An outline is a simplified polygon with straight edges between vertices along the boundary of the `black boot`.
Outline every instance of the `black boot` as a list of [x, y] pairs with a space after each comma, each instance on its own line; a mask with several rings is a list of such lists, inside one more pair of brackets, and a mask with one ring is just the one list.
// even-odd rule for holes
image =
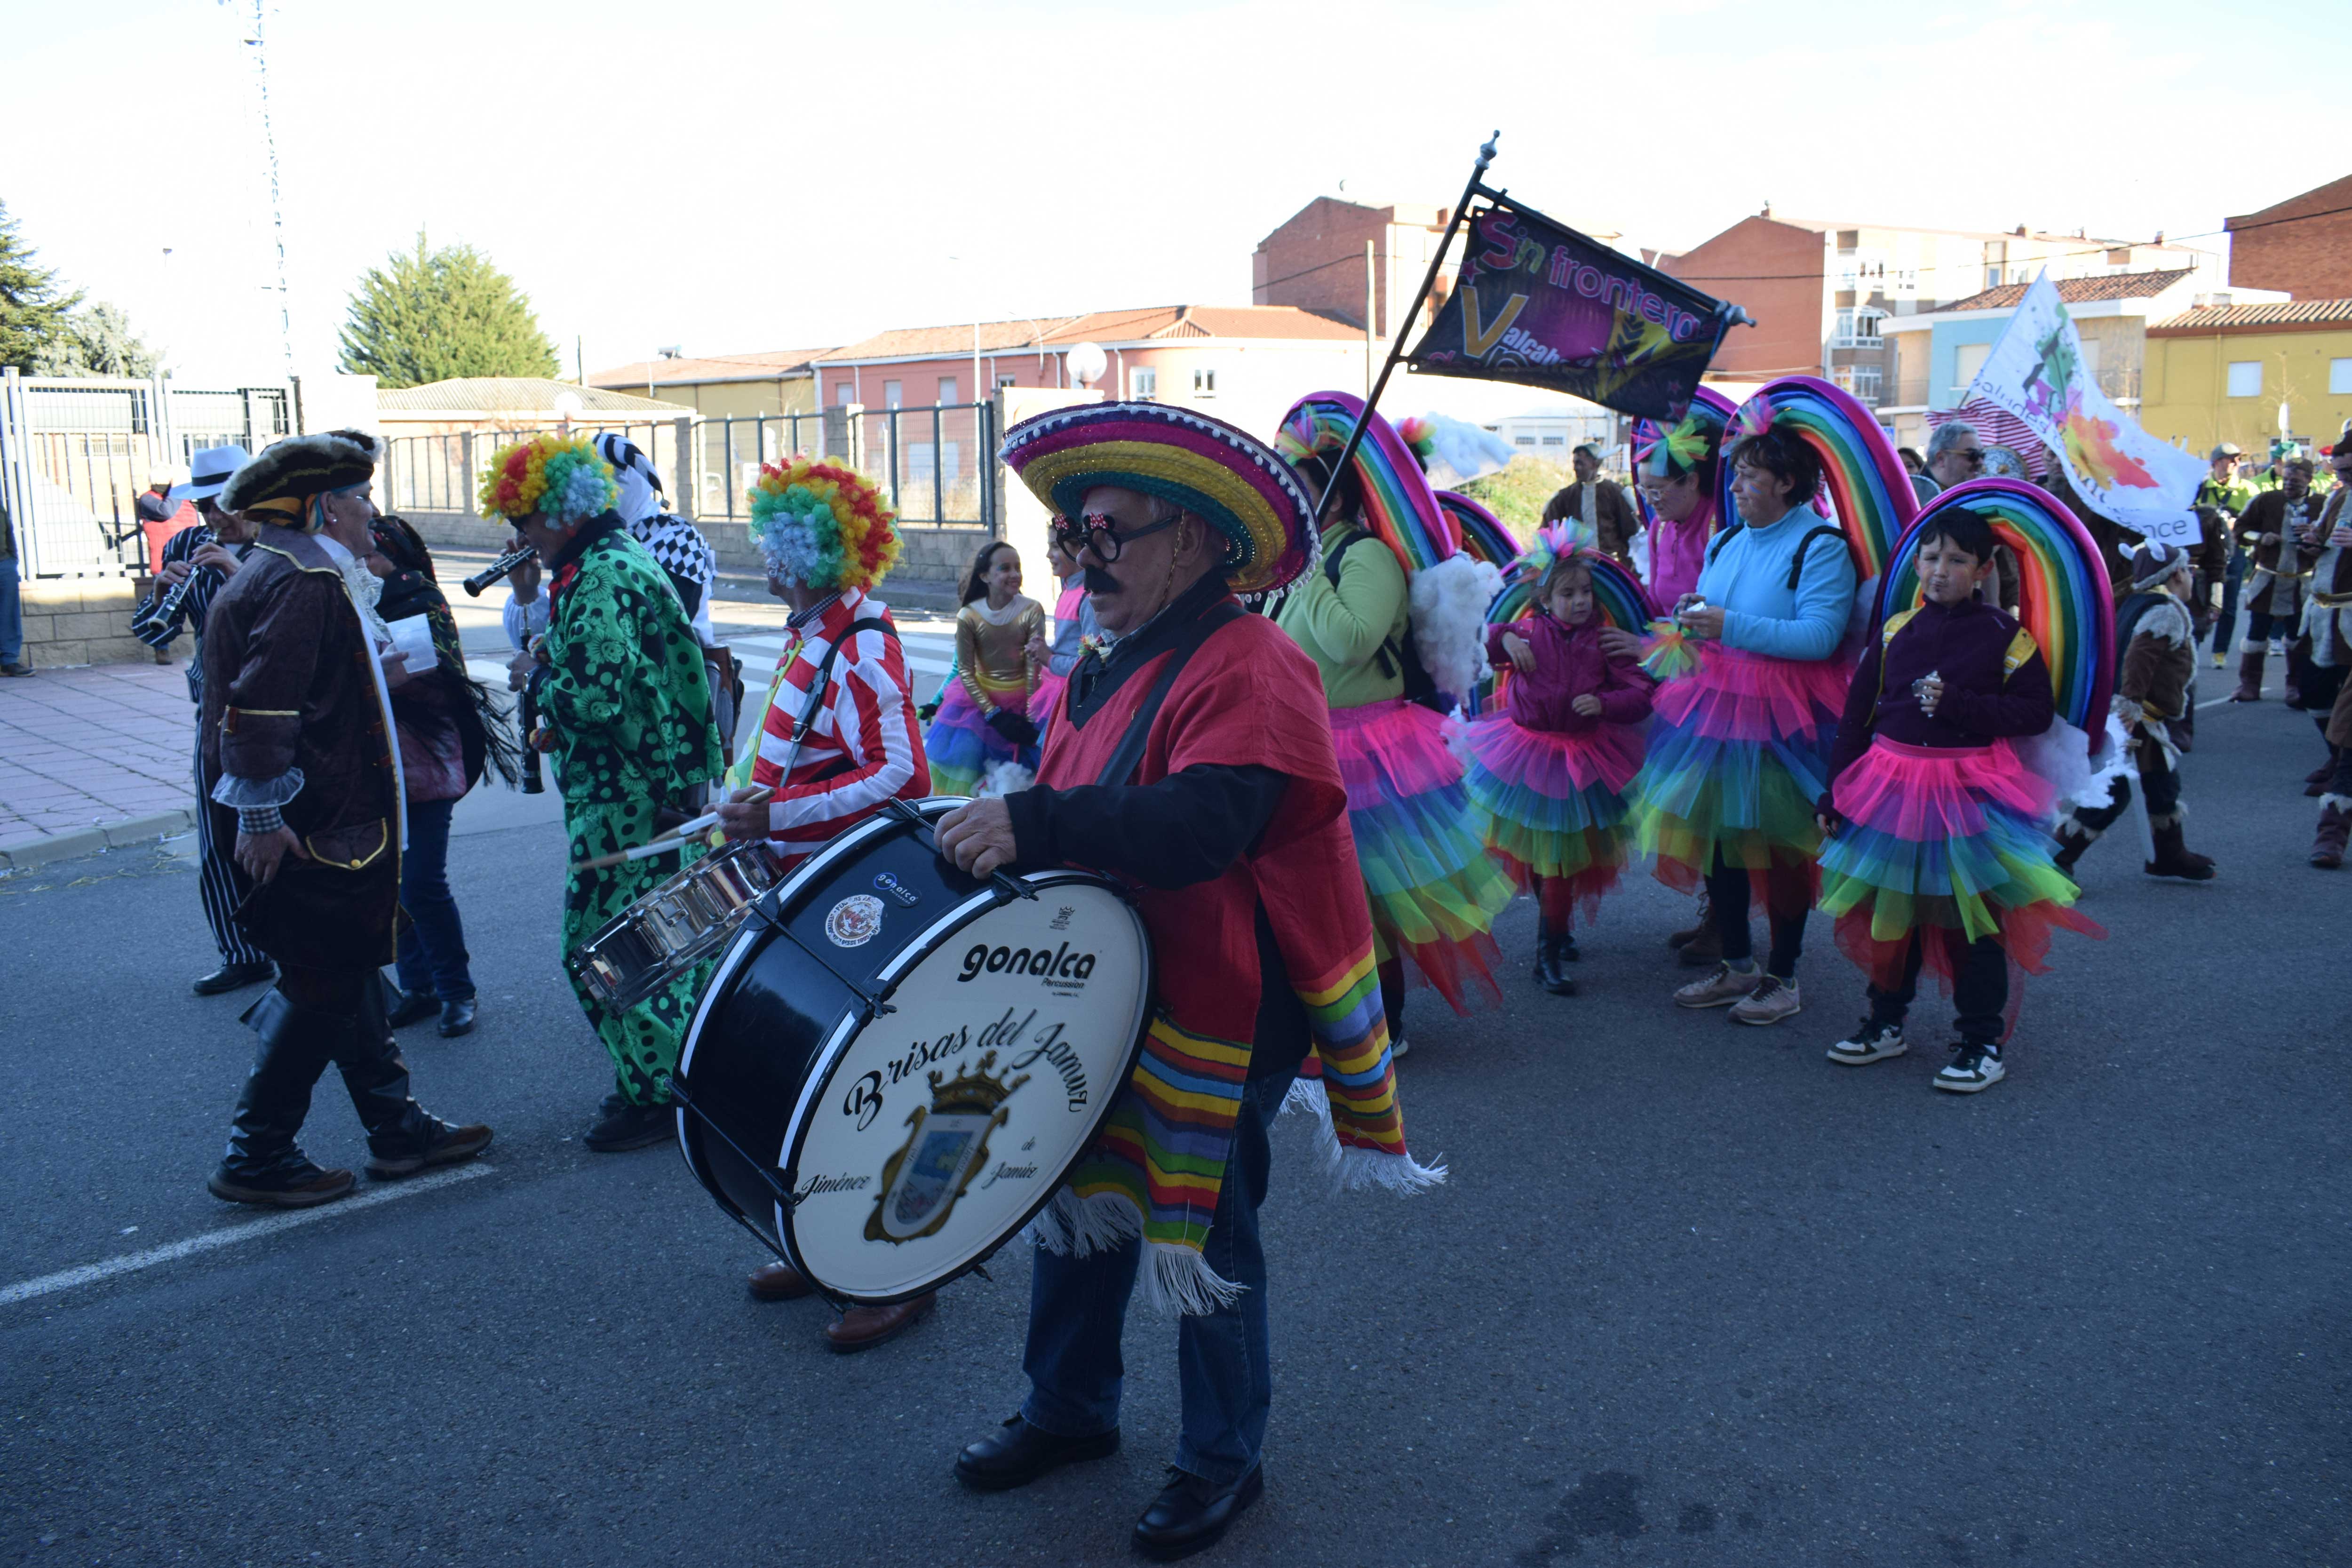
[[371, 1156], [365, 1170], [372, 1178], [386, 1179], [413, 1174], [428, 1167], [454, 1163], [479, 1152], [491, 1140], [490, 1129], [481, 1125], [454, 1126], [428, 1114], [410, 1094], [410, 1074], [387, 1020], [382, 986], [371, 984], [362, 989], [361, 1012], [350, 1027], [335, 1058], [358, 1116], [368, 1135]]
[[1549, 993], [1559, 995], [1574, 995], [1577, 990], [1576, 983], [1562, 969], [1563, 951], [1573, 940], [1566, 934], [1544, 926], [1539, 931], [1537, 973], [1538, 981]]
[[350, 1032], [351, 1016], [299, 1006], [275, 986], [243, 1016], [261, 1037], [238, 1103], [222, 1163], [207, 1180], [207, 1188], [223, 1200], [280, 1207], [306, 1207], [344, 1195], [354, 1184], [350, 1171], [322, 1169], [306, 1156], [295, 1141], [310, 1108], [312, 1089], [340, 1039]]

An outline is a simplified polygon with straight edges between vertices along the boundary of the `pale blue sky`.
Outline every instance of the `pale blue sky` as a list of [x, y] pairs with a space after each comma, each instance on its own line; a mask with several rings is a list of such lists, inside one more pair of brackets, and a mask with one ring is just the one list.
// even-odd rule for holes
[[[569, 357], [577, 334], [592, 371], [677, 342], [692, 353], [832, 344], [890, 326], [1165, 302], [1245, 303], [1256, 239], [1317, 194], [1448, 203], [1488, 131], [1505, 130], [1495, 181], [1559, 218], [1682, 247], [1758, 209], [1886, 222], [2184, 236], [2352, 171], [2338, 74], [2342, 7], [2314, 4], [1786, 4], [1209, 5], [585, 3], [281, 0], [267, 22], [298, 358], [324, 366], [357, 275], [417, 231], [480, 246], [520, 281]], [[69, 280], [123, 307], [198, 378], [279, 366], [247, 0], [0, 0], [13, 83], [0, 198]]]

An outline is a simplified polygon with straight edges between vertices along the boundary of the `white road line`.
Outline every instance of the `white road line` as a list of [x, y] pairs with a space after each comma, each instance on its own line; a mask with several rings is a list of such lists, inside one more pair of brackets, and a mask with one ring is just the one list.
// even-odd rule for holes
[[495, 1167], [478, 1161], [404, 1184], [376, 1186], [360, 1195], [203, 1234], [153, 1248], [29, 1279], [0, 1289], [0, 1307], [175, 1261], [227, 1246], [276, 1234], [321, 1219], [422, 1194], [492, 1173]]

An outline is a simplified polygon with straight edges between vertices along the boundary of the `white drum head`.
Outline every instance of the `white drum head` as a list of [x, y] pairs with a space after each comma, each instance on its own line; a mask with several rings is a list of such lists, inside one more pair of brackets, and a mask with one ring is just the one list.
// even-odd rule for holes
[[[1094, 1134], [1124, 1082], [1147, 1008], [1149, 937], [1131, 906], [1096, 881], [1029, 878], [1039, 897], [983, 910], [912, 964], [887, 997], [897, 1010], [859, 1027], [853, 1018], [803, 1095], [778, 1164], [790, 1173], [798, 1203], [776, 1220], [812, 1278], [837, 1294], [875, 1300], [919, 1293], [996, 1248], [1038, 1209]], [[858, 932], [854, 910], [839, 922], [850, 940]]]

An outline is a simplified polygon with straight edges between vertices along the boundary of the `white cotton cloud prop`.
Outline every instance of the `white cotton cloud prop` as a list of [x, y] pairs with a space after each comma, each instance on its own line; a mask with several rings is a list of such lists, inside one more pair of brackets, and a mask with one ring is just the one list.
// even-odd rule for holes
[[1412, 574], [1410, 591], [1411, 616], [1416, 648], [1423, 665], [1439, 689], [1459, 700], [1474, 689], [1484, 665], [1485, 612], [1501, 586], [1501, 572], [1494, 565], [1460, 553]]

